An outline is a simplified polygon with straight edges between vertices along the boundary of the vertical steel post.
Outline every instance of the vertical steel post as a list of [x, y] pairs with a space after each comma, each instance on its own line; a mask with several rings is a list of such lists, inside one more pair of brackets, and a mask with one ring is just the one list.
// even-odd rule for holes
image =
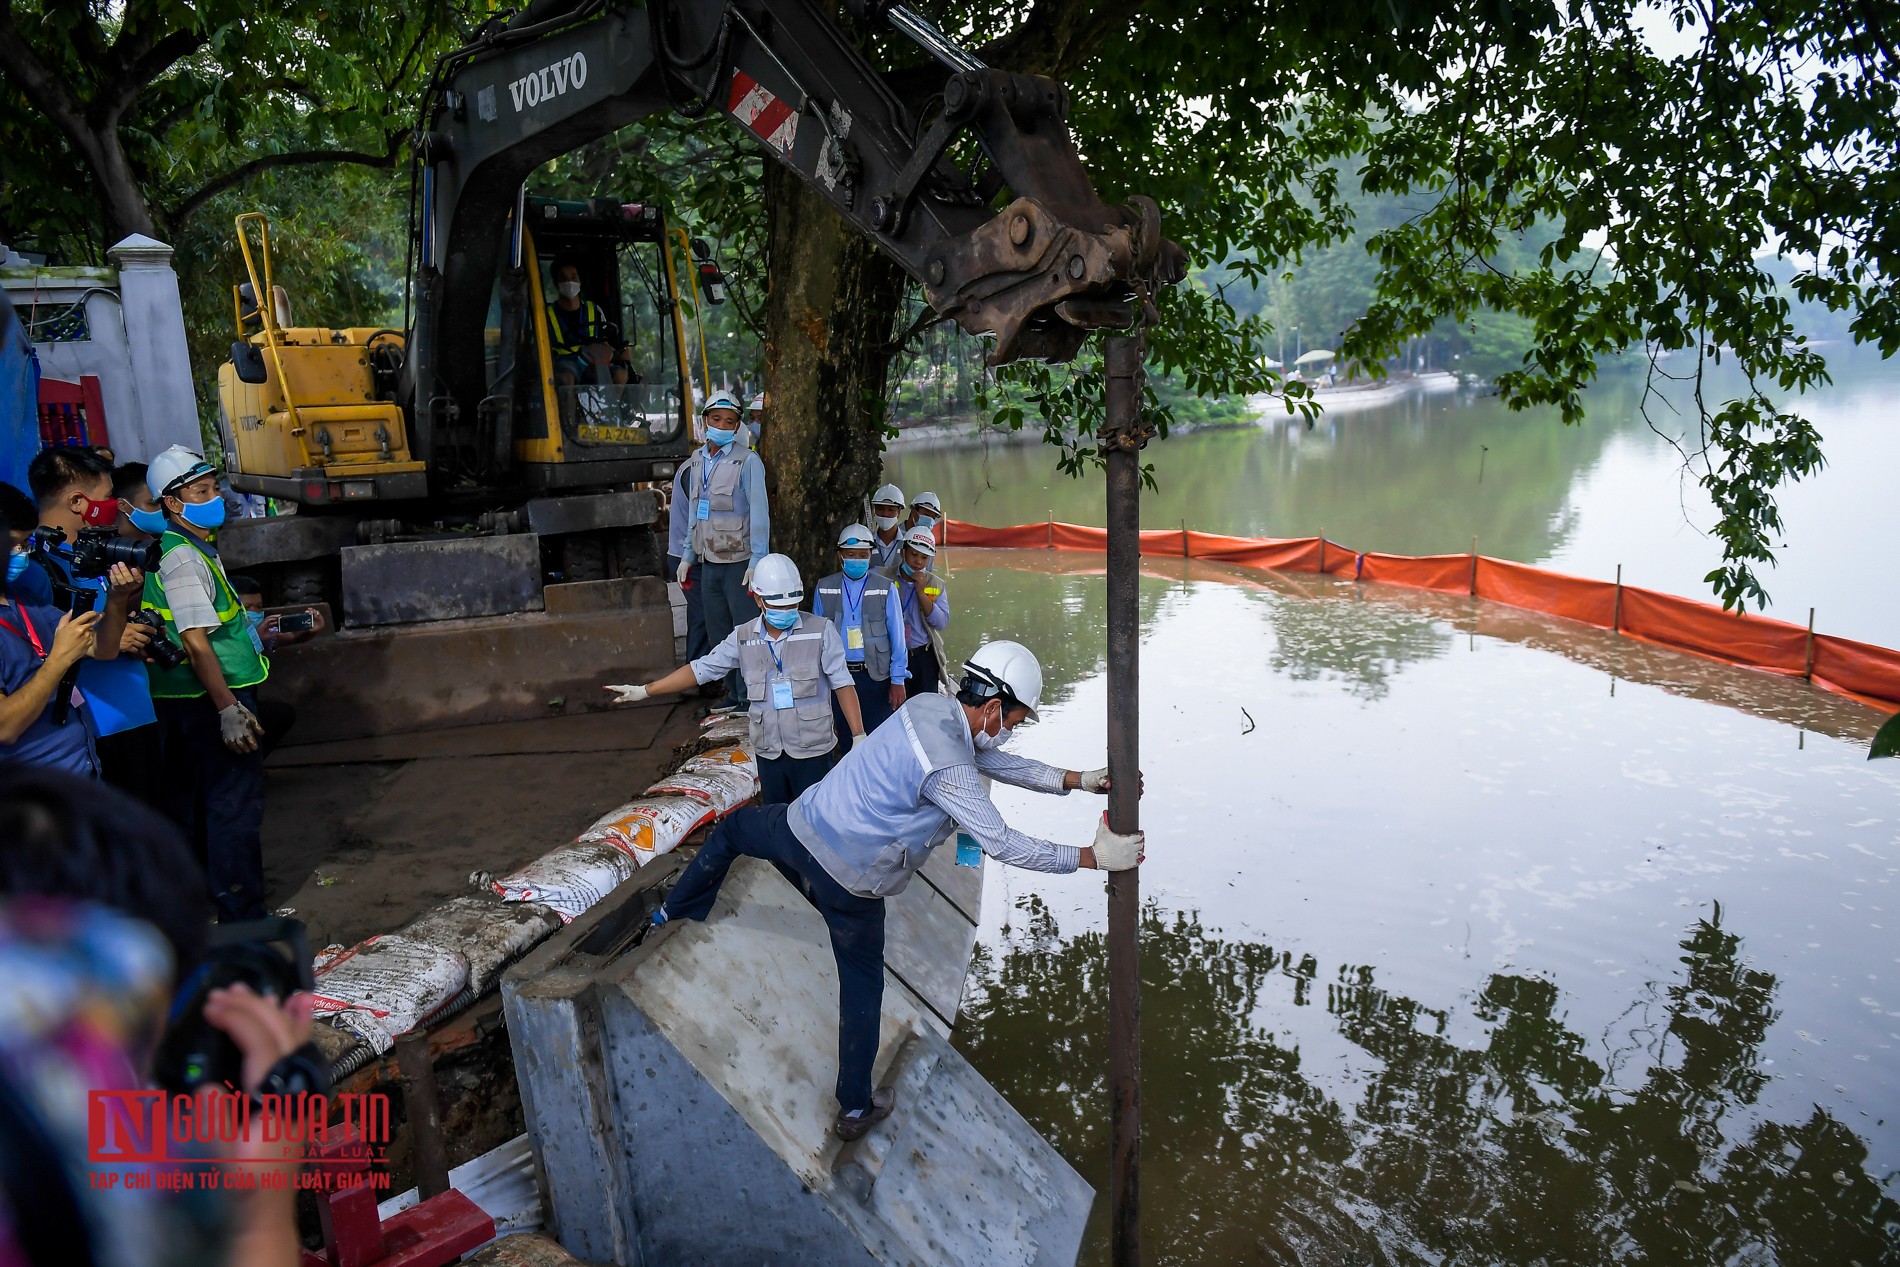
[[417, 1029], [398, 1037], [395, 1043], [399, 1074], [409, 1127], [419, 1196], [424, 1200], [449, 1190], [450, 1184], [446, 1142], [443, 1135], [433, 1064], [426, 1030]]
[[[1137, 831], [1140, 781], [1138, 757], [1139, 535], [1140, 449], [1146, 438], [1139, 417], [1142, 394], [1142, 340], [1138, 335], [1108, 338], [1104, 440], [1107, 475], [1107, 758], [1111, 781], [1107, 812], [1110, 829], [1122, 833]], [[1110, 1215], [1111, 1260], [1115, 1267], [1136, 1267], [1140, 1262], [1139, 1209], [1140, 1080], [1139, 1076], [1138, 869], [1108, 874], [1109, 1072], [1111, 1127]]]

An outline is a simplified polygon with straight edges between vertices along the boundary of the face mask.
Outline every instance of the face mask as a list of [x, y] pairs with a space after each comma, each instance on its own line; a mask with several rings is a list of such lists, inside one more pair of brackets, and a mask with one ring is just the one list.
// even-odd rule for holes
[[253, 628], [260, 627], [266, 618], [266, 613], [255, 611], [251, 611], [246, 609], [246, 618], [249, 624]]
[[736, 436], [736, 429], [726, 429], [707, 427], [706, 432], [708, 443], [717, 448], [724, 448], [732, 443]]
[[1000, 747], [1011, 737], [1012, 731], [1007, 727], [1001, 727], [995, 735], [991, 735], [986, 728], [977, 732], [973, 736], [973, 745], [978, 750], [988, 750]]
[[26, 554], [10, 553], [7, 558], [6, 581], [10, 584], [16, 582], [25, 572], [30, 563], [30, 558]]
[[574, 299], [580, 296], [582, 288], [581, 283], [577, 281], [565, 281], [557, 284], [557, 292], [564, 299]]
[[842, 565], [843, 574], [850, 579], [863, 579], [868, 573], [870, 564], [868, 559], [845, 559]]
[[168, 526], [166, 518], [162, 511], [146, 511], [128, 505], [124, 513], [132, 526], [141, 532], [154, 536], [162, 535]]
[[110, 527], [116, 524], [119, 514], [119, 506], [116, 500], [97, 501], [84, 497], [85, 505], [80, 513], [85, 524], [90, 527]]
[[221, 526], [226, 520], [226, 506], [221, 497], [200, 503], [184, 503], [180, 515], [189, 525], [211, 531]]
[[895, 527], [899, 521], [899, 516], [878, 514], [874, 516], [880, 530], [889, 530]]
[[795, 608], [784, 609], [774, 608], [765, 608], [763, 614], [764, 618], [767, 624], [774, 628], [782, 631], [790, 629], [797, 624], [799, 616], [799, 610]]
[[915, 569], [907, 563], [902, 563], [900, 566], [902, 574], [908, 578], [915, 578], [917, 574]]

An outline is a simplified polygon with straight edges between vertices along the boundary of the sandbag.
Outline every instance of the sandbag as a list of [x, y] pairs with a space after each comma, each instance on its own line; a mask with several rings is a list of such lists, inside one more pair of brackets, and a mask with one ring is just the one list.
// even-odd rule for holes
[[516, 871], [493, 882], [492, 887], [507, 902], [539, 902], [553, 909], [564, 923], [570, 922], [633, 875], [636, 865], [630, 852], [611, 840], [579, 842], [557, 848]]
[[609, 842], [628, 853], [637, 865], [643, 866], [654, 858], [669, 852], [695, 830], [715, 816], [712, 808], [702, 800], [686, 796], [647, 797], [627, 803], [603, 816], [579, 836], [577, 843]]
[[469, 966], [468, 985], [476, 995], [484, 994], [503, 968], [563, 925], [554, 909], [532, 901], [502, 903], [475, 897], [457, 897], [437, 906], [398, 931], [401, 936], [464, 954]]
[[349, 950], [328, 959], [316, 973], [313, 1014], [359, 1037], [379, 1055], [388, 1051], [398, 1035], [408, 1032], [468, 987], [469, 963], [461, 952], [394, 934], [373, 936]]
[[682, 796], [694, 798], [712, 807], [714, 813], [722, 817], [749, 801], [758, 789], [757, 766], [751, 755], [740, 747], [711, 750], [690, 759], [677, 771], [648, 787], [645, 796]]
[[702, 742], [721, 744], [739, 744], [746, 741], [750, 734], [750, 725], [747, 714], [743, 711], [709, 717], [702, 725], [698, 738]]

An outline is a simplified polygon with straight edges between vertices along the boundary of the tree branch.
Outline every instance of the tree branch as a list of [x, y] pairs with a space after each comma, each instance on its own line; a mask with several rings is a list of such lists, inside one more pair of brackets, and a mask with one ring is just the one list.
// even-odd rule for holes
[[195, 52], [207, 43], [207, 39], [196, 31], [178, 30], [166, 34], [141, 52], [125, 67], [118, 83], [111, 91], [101, 93], [93, 108], [108, 126], [116, 126], [126, 110], [149, 84], [179, 61]]
[[84, 105], [64, 80], [38, 56], [14, 22], [10, 3], [0, 3], [0, 70], [18, 85], [27, 102], [43, 114], [57, 127], [68, 142], [95, 163], [100, 153], [95, 138], [87, 124]]
[[346, 164], [377, 168], [392, 167], [402, 147], [406, 132], [396, 131], [387, 134], [386, 150], [381, 154], [350, 150], [311, 150], [262, 155], [208, 181], [183, 199], [166, 217], [166, 222], [176, 231], [210, 199], [227, 190], [242, 184], [265, 171], [280, 167]]

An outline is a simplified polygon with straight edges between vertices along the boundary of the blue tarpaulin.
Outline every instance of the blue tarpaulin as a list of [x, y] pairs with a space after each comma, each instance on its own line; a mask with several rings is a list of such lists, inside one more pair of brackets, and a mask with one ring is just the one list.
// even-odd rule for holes
[[0, 297], [0, 480], [26, 490], [26, 468], [39, 447], [39, 432], [37, 410], [40, 372], [37, 357], [12, 304]]

